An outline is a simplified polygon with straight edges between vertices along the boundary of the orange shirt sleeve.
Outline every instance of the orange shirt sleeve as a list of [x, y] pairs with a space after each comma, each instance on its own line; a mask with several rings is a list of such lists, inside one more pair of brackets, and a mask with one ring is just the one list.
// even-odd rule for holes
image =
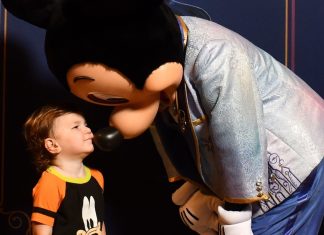
[[65, 196], [66, 183], [54, 175], [46, 171], [44, 171], [38, 182], [33, 189], [33, 207], [43, 210], [49, 213], [42, 213], [38, 211], [33, 212], [31, 217], [31, 221], [37, 222], [51, 226], [53, 226], [54, 222], [54, 217], [47, 214], [56, 213], [59, 208], [61, 203]]
[[97, 181], [101, 187], [103, 190], [104, 188], [104, 178], [102, 174], [99, 170], [93, 169], [89, 169], [91, 170], [91, 174]]

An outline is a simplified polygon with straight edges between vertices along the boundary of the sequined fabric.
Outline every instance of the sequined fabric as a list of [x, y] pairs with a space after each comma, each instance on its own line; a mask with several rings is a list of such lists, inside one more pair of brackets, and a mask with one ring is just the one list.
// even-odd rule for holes
[[255, 214], [260, 214], [278, 204], [296, 190], [300, 183], [305, 179], [324, 156], [324, 103], [322, 98], [318, 95], [304, 82], [287, 68], [277, 61], [267, 53], [239, 35], [213, 22], [193, 17], [182, 17], [189, 30], [185, 66], [185, 80], [188, 90], [188, 100], [191, 122], [198, 119], [205, 120], [194, 126], [195, 133], [199, 144], [199, 152], [196, 156], [197, 168], [205, 184], [219, 197], [234, 202], [249, 202], [265, 199], [268, 195], [270, 200], [261, 200], [261, 202], [270, 202], [255, 210]]

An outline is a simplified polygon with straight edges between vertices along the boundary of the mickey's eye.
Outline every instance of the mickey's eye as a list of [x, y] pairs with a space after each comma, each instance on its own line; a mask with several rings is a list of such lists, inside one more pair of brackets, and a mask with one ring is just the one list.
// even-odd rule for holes
[[121, 97], [119, 97], [102, 93], [96, 92], [90, 92], [87, 97], [91, 100], [95, 102], [104, 104], [109, 105], [115, 105], [127, 103], [129, 102], [129, 100], [125, 98]]
[[96, 80], [92, 78], [87, 76], [78, 76], [74, 78], [73, 81], [75, 83], [81, 80], [94, 81]]

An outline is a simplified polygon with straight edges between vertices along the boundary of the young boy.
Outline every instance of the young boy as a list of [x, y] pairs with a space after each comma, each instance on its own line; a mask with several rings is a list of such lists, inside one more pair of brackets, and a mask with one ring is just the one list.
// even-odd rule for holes
[[29, 116], [24, 125], [24, 134], [28, 148], [34, 156], [35, 165], [42, 174], [37, 184], [33, 189], [33, 209], [31, 218], [33, 235], [47, 235], [51, 234], [60, 235], [78, 235], [93, 234], [106, 235], [104, 220], [104, 201], [103, 194], [104, 182], [103, 175], [97, 170], [89, 168], [83, 165], [83, 161], [94, 149], [92, 141], [94, 135], [80, 112], [71, 108], [46, 105], [36, 110]]

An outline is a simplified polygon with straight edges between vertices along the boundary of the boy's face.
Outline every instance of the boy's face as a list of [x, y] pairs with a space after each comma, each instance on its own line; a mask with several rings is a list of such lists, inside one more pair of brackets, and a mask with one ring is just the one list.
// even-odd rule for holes
[[55, 119], [53, 127], [53, 138], [58, 146], [59, 146], [60, 150], [59, 154], [62, 156], [68, 156], [74, 158], [83, 158], [92, 152], [93, 152], [94, 148], [92, 141], [93, 137], [93, 134], [91, 130], [88, 126], [84, 118], [78, 114], [73, 113], [69, 113], [59, 117]]

